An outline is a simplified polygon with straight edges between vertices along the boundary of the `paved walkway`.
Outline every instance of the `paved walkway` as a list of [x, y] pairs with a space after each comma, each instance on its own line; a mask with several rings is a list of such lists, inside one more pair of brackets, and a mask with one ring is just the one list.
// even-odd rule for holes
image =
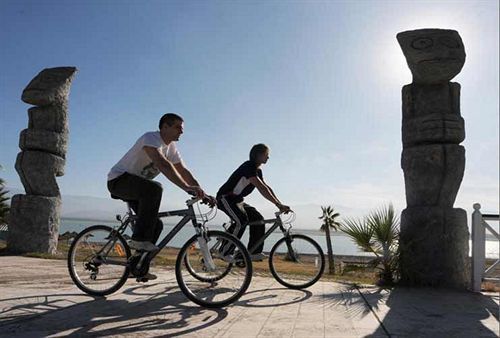
[[237, 303], [223, 309], [204, 309], [188, 301], [177, 287], [173, 271], [156, 268], [159, 278], [152, 283], [139, 284], [131, 280], [118, 292], [106, 298], [93, 298], [82, 293], [71, 283], [64, 261], [5, 256], [0, 258], [0, 337], [56, 337], [70, 335], [89, 336], [156, 336], [221, 337], [443, 337], [497, 337], [499, 333], [499, 295], [490, 295], [419, 289], [396, 289], [390, 292], [372, 288], [359, 289], [338, 283], [320, 282], [306, 290], [300, 291], [283, 288], [270, 277], [254, 277], [248, 291]]

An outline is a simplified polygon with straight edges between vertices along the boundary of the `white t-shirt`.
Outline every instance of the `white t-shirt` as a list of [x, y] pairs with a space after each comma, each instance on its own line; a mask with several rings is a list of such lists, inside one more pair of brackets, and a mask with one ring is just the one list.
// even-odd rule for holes
[[108, 174], [108, 181], [120, 176], [122, 173], [127, 172], [148, 179], [152, 179], [160, 173], [159, 169], [155, 167], [153, 163], [143, 148], [145, 146], [149, 146], [159, 148], [166, 158], [174, 164], [182, 162], [182, 159], [176, 147], [175, 142], [172, 142], [168, 145], [165, 144], [160, 135], [159, 130], [154, 132], [147, 132], [140, 137], [129, 151], [113, 166]]

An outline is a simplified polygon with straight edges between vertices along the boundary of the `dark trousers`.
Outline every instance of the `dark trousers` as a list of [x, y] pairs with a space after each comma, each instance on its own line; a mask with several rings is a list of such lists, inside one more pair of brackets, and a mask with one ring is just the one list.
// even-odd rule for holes
[[[264, 220], [263, 216], [253, 207], [243, 202], [237, 202], [230, 196], [219, 196], [217, 199], [218, 208], [228, 215], [234, 222], [227, 231], [239, 238], [241, 238], [245, 230], [248, 223], [260, 221]], [[248, 245], [249, 250], [265, 235], [265, 226], [263, 222], [262, 224], [250, 225], [250, 233]], [[257, 246], [253, 252], [249, 254], [254, 254], [261, 253], [264, 246], [264, 241], [258, 246]]]
[[138, 241], [149, 241], [155, 244], [159, 237], [164, 226], [158, 216], [158, 214], [163, 190], [161, 184], [158, 182], [146, 179], [136, 175], [125, 173], [107, 182], [107, 186], [112, 198], [118, 198], [128, 202], [131, 207], [138, 217], [133, 228], [133, 232], [132, 239]]

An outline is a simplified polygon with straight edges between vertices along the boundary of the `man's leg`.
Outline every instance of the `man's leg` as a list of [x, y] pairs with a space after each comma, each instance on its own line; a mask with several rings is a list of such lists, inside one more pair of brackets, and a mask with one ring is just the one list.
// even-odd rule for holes
[[[250, 232], [248, 246], [249, 251], [265, 234], [265, 223], [260, 224], [250, 225]], [[264, 217], [253, 207], [245, 203], [243, 206], [245, 211], [248, 216], [248, 222], [250, 223], [264, 220]], [[264, 241], [258, 246], [257, 246], [251, 254], [257, 254], [262, 253], [264, 246]]]
[[[152, 242], [155, 245], [163, 229], [163, 224], [162, 222], [158, 217], [157, 220], [156, 226], [154, 230], [155, 231], [155, 235]], [[137, 200], [128, 200], [128, 203], [133, 211], [134, 211], [136, 215], [138, 214], [139, 204]], [[134, 275], [132, 271], [130, 273], [130, 277], [144, 277], [148, 279], [149, 280], [154, 280], [158, 277], [157, 276], [149, 272], [144, 276], [138, 276]], [[149, 267], [150, 261], [147, 261], [143, 263], [143, 267], [146, 268], [144, 264], [148, 264], [147, 270], [148, 269], [149, 271]], [[133, 232], [135, 232], [135, 229], [133, 229]]]
[[162, 223], [161, 219], [157, 218], [156, 226], [155, 226], [154, 230], [152, 243], [156, 245], [159, 238], [162, 232], [163, 228], [163, 221]]
[[[153, 239], [151, 242], [156, 245], [156, 243], [158, 240], [160, 236], [163, 229], [163, 224], [160, 218], [157, 218], [157, 221], [155, 226], [153, 230], [154, 236], [153, 235]], [[138, 212], [138, 208], [139, 204], [138, 201], [134, 200], [133, 201], [129, 201], [129, 204], [133, 211], [137, 214]]]
[[137, 176], [126, 173], [108, 182], [108, 189], [113, 195], [126, 200], [134, 200], [138, 202], [137, 214], [138, 218], [133, 232], [132, 239], [136, 241], [146, 241], [153, 242], [156, 232], [157, 218], [162, 195], [162, 187], [160, 183]]

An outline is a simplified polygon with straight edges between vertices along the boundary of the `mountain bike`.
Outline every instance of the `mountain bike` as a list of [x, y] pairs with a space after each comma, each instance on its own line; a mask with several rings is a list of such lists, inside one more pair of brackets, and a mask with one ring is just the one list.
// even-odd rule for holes
[[[323, 252], [320, 246], [314, 239], [302, 234], [296, 234], [292, 232], [292, 223], [295, 219], [295, 213], [290, 211], [290, 217], [283, 219], [283, 212], [276, 212], [274, 219], [266, 219], [262, 221], [250, 222], [248, 226], [267, 224], [273, 224], [258, 242], [253, 245], [248, 251], [252, 255], [258, 246], [262, 244], [278, 227], [283, 236], [273, 246], [269, 253], [268, 263], [271, 272], [273, 276], [279, 283], [288, 288], [295, 289], [302, 289], [313, 285], [320, 279], [324, 272], [325, 266], [325, 260]], [[213, 247], [223, 252], [231, 252], [231, 246], [221, 241]], [[226, 231], [233, 222], [231, 219], [230, 224], [223, 224]], [[236, 265], [242, 267], [244, 263], [240, 260]], [[225, 270], [221, 275], [222, 276], [230, 271]], [[228, 266], [229, 269], [235, 266]]]
[[[196, 214], [193, 205], [200, 201], [200, 197], [186, 201], [187, 209], [159, 212], [158, 218], [174, 216], [183, 217], [158, 244], [159, 250], [153, 252], [137, 251], [133, 253], [124, 236], [127, 228], [135, 226], [137, 217], [127, 200], [128, 211], [124, 217], [116, 216], [120, 224], [114, 228], [106, 225], [93, 225], [83, 230], [74, 238], [68, 253], [68, 267], [70, 276], [78, 288], [88, 294], [96, 296], [105, 296], [117, 291], [123, 286], [129, 277], [134, 277], [139, 281], [143, 281], [149, 270], [150, 263], [182, 228], [191, 220], [195, 233], [181, 248], [176, 256], [175, 271], [176, 279], [180, 288], [188, 299], [199, 305], [212, 308], [225, 306], [239, 299], [248, 288], [252, 275], [252, 264], [248, 251], [238, 238], [223, 231], [208, 230], [205, 224], [208, 220], [208, 215]], [[222, 255], [212, 247], [225, 240], [236, 248], [234, 255]], [[197, 222], [200, 217], [202, 222]]]

